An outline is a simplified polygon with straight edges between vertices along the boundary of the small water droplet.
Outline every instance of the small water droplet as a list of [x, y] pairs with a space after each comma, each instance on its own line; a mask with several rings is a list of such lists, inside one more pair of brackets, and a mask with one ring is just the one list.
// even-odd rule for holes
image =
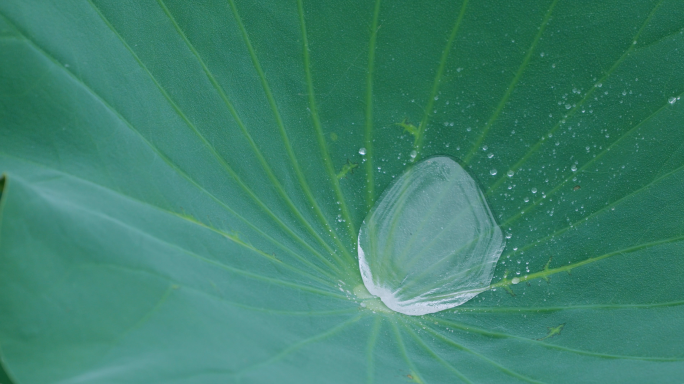
[[571, 167], [571, 171], [575, 172], [577, 171], [577, 167], [574, 163]]
[[677, 98], [675, 97], [670, 97], [668, 100], [669, 104], [671, 104], [671, 105], [675, 103], [677, 100]]
[[514, 175], [514, 171], [510, 170], [507, 172], [507, 176], [509, 177], [513, 177]]
[[490, 153], [486, 156], [491, 159], [492, 158], [494, 157], [494, 154], [492, 153]]
[[365, 147], [361, 147], [358, 152], [360, 153], [358, 154], [365, 155], [366, 153], [366, 149]]
[[537, 193], [537, 188], [532, 188], [531, 191], [534, 195], [535, 194]]
[[511, 282], [513, 284], [518, 284], [520, 281], [520, 279], [516, 277], [512, 279]]
[[497, 170], [495, 169], [491, 169], [490, 172], [491, 175], [493, 176], [497, 174]]
[[410, 157], [413, 159], [415, 159], [417, 155], [417, 152], [414, 150], [413, 149], [410, 153]]

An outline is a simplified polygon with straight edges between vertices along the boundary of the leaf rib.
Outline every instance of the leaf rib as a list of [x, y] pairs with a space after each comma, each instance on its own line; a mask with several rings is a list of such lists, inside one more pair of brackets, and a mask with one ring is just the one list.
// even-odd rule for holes
[[[183, 171], [156, 147], [150, 142], [125, 118], [111, 105], [73, 73], [58, 62], [54, 57], [44, 50], [28, 37], [11, 22], [6, 16], [2, 15], [3, 18], [14, 25], [18, 32], [25, 37], [24, 41], [49, 60], [57, 67], [64, 71], [75, 83], [79, 85], [97, 100], [133, 132], [137, 135], [142, 142], [147, 146], [172, 169], [182, 177], [189, 181], [193, 185], [236, 217], [243, 221], [249, 226], [261, 233], [263, 232], [236, 212], [222, 201], [205, 189]], [[330, 267], [334, 269], [337, 268], [321, 255], [307, 243], [297, 236], [295, 239], [299, 239], [300, 243], [319, 259]], [[305, 259], [298, 255], [301, 262], [308, 263]]]
[[[154, 83], [172, 107], [181, 118], [209, 150], [221, 165], [233, 178], [237, 183], [264, 212], [270, 217], [286, 232], [294, 239], [310, 250], [314, 255], [331, 268], [337, 270], [337, 267], [324, 257], [302, 238], [293, 231], [262, 202], [258, 197], [241, 179], [228, 163], [221, 157], [176, 104], [161, 85], [114, 27], [109, 22], [97, 7], [92, 2], [92, 0], [88, 0], [90, 4], [102, 19], [104, 23], [108, 26]], [[136, 130], [141, 138], [144, 136], [136, 129], [117, 111], [108, 103], [98, 96], [106, 105], [111, 107], [112, 111], [126, 122], [132, 129]], [[149, 141], [145, 140], [161, 157], [162, 152], [152, 145]], [[85, 86], [84, 83], [74, 76], [77, 80]], [[212, 195], [217, 201], [221, 200]], [[320, 244], [327, 246], [324, 241]], [[199, 183], [194, 182], [199, 188]], [[180, 168], [174, 167], [180, 172]], [[225, 203], [221, 205], [228, 207]], [[41, 52], [47, 53], [40, 49]]]
[[94, 211], [85, 207], [79, 206], [61, 199], [60, 204], [69, 206], [72, 211], [82, 211], [88, 214], [121, 227], [135, 232], [139, 232], [142, 236], [183, 253], [203, 262], [210, 264], [235, 274], [273, 284], [327, 296], [339, 298], [346, 300], [346, 297], [333, 292], [320, 290], [319, 289], [264, 276], [227, 265], [219, 261], [202, 256], [180, 246], [168, 242], [129, 224], [121, 221], [118, 219], [101, 212]]
[[[612, 203], [605, 206], [588, 216], [576, 221], [565, 227], [543, 238], [537, 240], [518, 249], [518, 250], [508, 254], [510, 256], [517, 254], [551, 239], [575, 227], [581, 223], [597, 216], [602, 213], [606, 212], [611, 208], [615, 207], [625, 200], [633, 197], [640, 193], [649, 189], [653, 185], [684, 169], [684, 165], [683, 165], [661, 176], [656, 178], [647, 184], [637, 189], [615, 201]], [[508, 255], [502, 255], [503, 258]]]
[[417, 131], [417, 136], [414, 141], [414, 149], [416, 152], [416, 157], [412, 161], [420, 160], [423, 144], [425, 131], [432, 112], [435, 99], [439, 90], [444, 72], [446, 68], [446, 63], [452, 47], [465, 14], [466, 8], [469, 0], [463, 0], [458, 16], [449, 36], [445, 47], [442, 52], [437, 71], [428, 100], [427, 105], [424, 110], [424, 114]]
[[312, 79], [308, 41], [303, 6], [303, 0], [297, 0], [299, 17], [303, 44], [303, 52], [305, 72], [310, 110], [318, 144], [325, 167], [339, 203], [342, 216], [345, 222], [351, 240], [351, 244], [355, 244], [357, 235], [356, 230], [346, 203], [344, 195], [340, 187], [339, 180], [332, 163], [331, 157], [326, 144], [318, 112]]
[[[568, 114], [564, 115], [562, 119], [551, 128], [547, 134], [542, 136], [521, 159], [508, 169], [517, 172], [524, 163], [542, 146], [549, 134], [553, 135], [560, 127], [563, 121], [572, 116], [578, 111], [591, 96], [597, 88], [593, 86], [578, 103], [572, 108]], [[605, 82], [635, 48], [636, 46], [632, 41], [637, 41], [642, 32], [662, 4], [664, 0], [661, 0], [653, 9], [649, 14], [642, 25], [634, 36], [627, 49], [608, 70], [596, 83], [596, 84]], [[493, 184], [487, 190], [486, 195], [488, 195], [502, 185], [507, 176], [504, 174]]]
[[266, 365], [270, 364], [279, 360], [301, 348], [311, 343], [326, 339], [341, 331], [345, 328], [355, 323], [363, 317], [368, 316], [365, 314], [360, 314], [324, 332], [307, 338], [296, 343], [270, 358], [261, 362], [244, 368], [239, 371], [234, 373], [237, 376], [241, 375], [247, 372]]
[[[44, 164], [24, 159], [18, 158], [10, 154], [0, 152], [0, 155], [12, 158], [54, 171], [76, 179], [119, 195], [124, 198], [174, 216], [183, 220], [210, 230], [234, 242], [239, 245], [243, 245], [242, 241], [230, 234], [207, 225], [197, 220], [193, 220], [188, 217], [135, 198], [124, 193], [93, 182], [82, 178], [62, 170], [55, 169]], [[311, 279], [329, 286], [335, 288], [332, 284], [334, 277], [324, 270], [305, 259], [295, 252], [291, 250], [281, 243], [266, 234], [256, 227], [251, 225], [252, 229], [276, 246], [286, 251], [305, 264], [331, 280], [325, 280], [313, 275], [298, 268], [284, 263], [263, 251], [259, 251], [258, 253], [270, 260], [278, 262], [278, 265]], [[225, 208], [239, 219], [249, 224], [250, 223], [229, 208]]]
[[[228, 0], [231, 10], [240, 30], [242, 36], [254, 67], [258, 74], [261, 84], [273, 113], [287, 153], [295, 171], [296, 176], [302, 190], [312, 206], [316, 215], [321, 223], [332, 235], [334, 241], [339, 242], [338, 237], [325, 217], [312, 193], [294, 153], [273, 95], [250, 39], [248, 34], [233, 0]], [[351, 264], [344, 264], [338, 255], [309, 224], [310, 232], [328, 251], [331, 255], [348, 274], [353, 275], [349, 268], [355, 264], [355, 261], [345, 246], [341, 245], [340, 250]]]
[[472, 384], [472, 381], [470, 380], [457, 369], [452, 365], [443, 359], [431, 348], [408, 326], [403, 322], [404, 327], [407, 331], [421, 347], [448, 369], [453, 372], [464, 382]]
[[[205, 73], [210, 82], [219, 95], [238, 125], [241, 131], [250, 144], [250, 147], [256, 156], [261, 166], [290, 210], [307, 229], [310, 233], [314, 234], [316, 232], [295, 205], [276, 176], [246, 128], [239, 115], [234, 107], [212, 73], [209, 69], [197, 50], [194, 47], [176, 21], [162, 0], [157, 0], [160, 6], [172, 23], [179, 34], [195, 57]], [[339, 243], [340, 248], [344, 248], [343, 244]]]
[[373, 125], [373, 77], [375, 61], [375, 48], [376, 44], [381, 0], [376, 0], [375, 3], [371, 31], [369, 44], [368, 63], [366, 82], [366, 93], [365, 98], [366, 104], [364, 138], [364, 144], [366, 152], [364, 156], [366, 167], [366, 192], [365, 197], [367, 210], [370, 210], [373, 205], [375, 198], [374, 186], [373, 153], [373, 141], [372, 137]]
[[422, 384], [425, 384], [418, 371], [409, 356], [406, 349], [404, 344], [403, 337], [400, 332], [395, 322], [390, 321], [393, 331], [394, 335], [399, 347], [399, 352], [400, 350], [402, 356], [414, 375], [416, 375], [416, 381]]
[[[621, 135], [601, 152], [591, 159], [581, 167], [574, 171], [547, 194], [546, 197], [553, 195], [575, 176], [586, 169], [606, 154], [621, 141], [636, 131], [645, 123], [664, 110], [670, 105], [666, 101], [665, 104], [652, 113], [626, 132]], [[546, 198], [540, 197], [534, 201], [527, 207], [514, 215], [501, 224], [503, 228], [513, 223], [526, 213], [538, 206]], [[683, 93], [678, 96], [684, 95]]]
[[[151, 319], [154, 314], [157, 313], [168, 299], [174, 290], [174, 286], [170, 284], [157, 302], [135, 323], [123, 331], [113, 340], [108, 343], [109, 345], [105, 353], [101, 353], [101, 357], [93, 362], [89, 363], [87, 367], [84, 367], [83, 371], [91, 370], [102, 363], [106, 358], [108, 353], [128, 335], [134, 331], [140, 328]], [[70, 378], [75, 381], [78, 381], [78, 376]], [[67, 381], [65, 379], [61, 382]]]
[[[505, 338], [514, 339], [542, 346], [542, 347], [564, 351], [582, 355], [597, 357], [607, 359], [619, 359], [643, 361], [674, 362], [679, 361], [684, 361], [684, 358], [641, 357], [636, 356], [618, 355], [599, 353], [565, 347], [537, 340], [513, 335], [506, 333], [488, 331], [480, 328], [455, 322], [432, 316], [427, 316], [431, 320], [465, 332], [479, 334], [485, 336], [496, 338]], [[433, 330], [434, 334], [442, 338], [449, 340], [439, 333]]]
[[[436, 331], [428, 324], [425, 328], [428, 332], [447, 343], [459, 349], [469, 353], [475, 356], [500, 370], [508, 375], [530, 383], [539, 384], [544, 384], [543, 382], [536, 380], [524, 375], [518, 373], [490, 359], [485, 356], [462, 345], [446, 337], [440, 333]], [[410, 320], [418, 325], [423, 326], [422, 324], [415, 320]]]
[[[617, 255], [630, 253], [656, 246], [680, 241], [684, 240], [684, 235], [683, 235], [641, 244], [608, 253], [598, 256], [586, 259], [582, 261], [566, 265], [561, 267], [548, 269], [538, 272], [529, 274], [518, 278], [520, 282], [524, 282], [539, 278], [545, 278], [560, 272], [568, 272], [575, 268], [589, 264]], [[507, 287], [512, 284], [511, 279], [505, 278], [494, 284], [490, 285], [490, 288]]]
[[483, 128], [482, 132], [473, 145], [468, 155], [463, 160], [463, 164], [468, 164], [477, 151], [478, 149], [485, 139], [491, 127], [495, 123], [523, 74], [528, 65], [531, 60], [532, 55], [551, 17], [552, 12], [559, 0], [553, 0], [546, 13], [536, 35], [515, 75], [493, 113]]
[[[337, 310], [319, 311], [301, 311], [279, 310], [252, 306], [228, 300], [223, 297], [217, 289], [218, 294], [211, 293], [175, 280], [168, 276], [164, 276], [157, 273], [146, 270], [131, 268], [113, 264], [83, 264], [78, 267], [99, 267], [123, 270], [124, 271], [144, 273], [167, 281], [172, 285], [195, 292], [220, 301], [232, 306], [252, 311], [289, 316], [330, 316], [351, 313], [360, 311], [358, 307]], [[340, 299], [343, 297], [338, 295], [334, 297]]]
[[366, 384], [374, 384], [374, 365], [375, 363], [373, 354], [382, 321], [382, 317], [376, 316], [368, 341], [366, 348], [366, 365], [367, 373]]
[[466, 313], [474, 312], [479, 313], [491, 313], [509, 312], [513, 313], [524, 312], [553, 312], [567, 310], [580, 310], [585, 309], [608, 310], [633, 309], [646, 309], [664, 307], [672, 307], [684, 305], [684, 300], [680, 301], [676, 301], [660, 303], [640, 304], [605, 304], [583, 305], [574, 305], [559, 307], [480, 307], [456, 309], [455, 312]]

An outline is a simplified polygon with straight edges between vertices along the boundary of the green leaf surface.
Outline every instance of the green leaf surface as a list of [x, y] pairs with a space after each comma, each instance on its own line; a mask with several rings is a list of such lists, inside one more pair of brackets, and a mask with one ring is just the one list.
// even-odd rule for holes
[[[2, 363], [14, 383], [457, 383], [537, 382], [556, 383], [678, 383], [684, 375], [684, 257], [684, 101], [678, 101], [684, 90], [684, 7], [680, 1], [559, 1], [509, 2], [325, 1], [171, 0], [71, 1], [7, 0], [0, 3], [0, 166], [5, 178], [0, 204], [0, 343]], [[361, 292], [355, 242], [361, 222], [384, 189], [412, 165], [411, 152], [419, 159], [441, 154], [456, 158], [484, 191], [490, 209], [508, 238], [489, 291], [454, 309], [416, 318], [387, 311]]]

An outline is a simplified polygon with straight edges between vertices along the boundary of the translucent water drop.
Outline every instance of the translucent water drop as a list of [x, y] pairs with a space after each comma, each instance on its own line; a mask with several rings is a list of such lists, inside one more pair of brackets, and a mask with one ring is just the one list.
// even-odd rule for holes
[[413, 159], [415, 159], [417, 155], [417, 152], [414, 150], [413, 149], [410, 153], [410, 157]]
[[516, 277], [517, 278], [513, 278], [511, 281], [512, 284], [518, 284], [520, 281], [520, 279]]
[[497, 174], [497, 170], [495, 169], [491, 169], [490, 172], [491, 175], [493, 176]]
[[514, 171], [510, 170], [507, 172], [507, 176], [509, 177], [513, 177], [514, 175]]
[[670, 97], [668, 100], [669, 104], [674, 104], [677, 100], [677, 98], [675, 97]]
[[433, 157], [418, 163], [398, 178], [381, 196], [364, 221], [360, 229], [358, 241], [359, 265], [364, 284], [370, 293], [380, 298], [389, 309], [408, 315], [421, 315], [436, 312], [463, 304], [488, 288], [496, 265], [504, 246], [503, 235], [474, 179], [455, 161], [447, 157]]
[[577, 167], [574, 163], [571, 167], [571, 171], [573, 172], [577, 171]]
[[359, 154], [364, 155], [366, 154], [366, 149], [365, 147], [361, 147], [359, 150]]
[[532, 188], [531, 191], [533, 194], [537, 193], [537, 189], [536, 188]]

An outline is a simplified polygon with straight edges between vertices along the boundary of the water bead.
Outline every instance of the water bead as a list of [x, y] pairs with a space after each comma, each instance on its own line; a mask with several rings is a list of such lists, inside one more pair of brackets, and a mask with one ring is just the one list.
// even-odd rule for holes
[[434, 157], [419, 162], [399, 177], [383, 193], [365, 219], [359, 231], [358, 244], [359, 265], [365, 287], [373, 295], [379, 297], [389, 309], [408, 315], [422, 315], [447, 309], [463, 304], [488, 288], [496, 265], [504, 246], [503, 236], [475, 180], [457, 163], [449, 157]]

